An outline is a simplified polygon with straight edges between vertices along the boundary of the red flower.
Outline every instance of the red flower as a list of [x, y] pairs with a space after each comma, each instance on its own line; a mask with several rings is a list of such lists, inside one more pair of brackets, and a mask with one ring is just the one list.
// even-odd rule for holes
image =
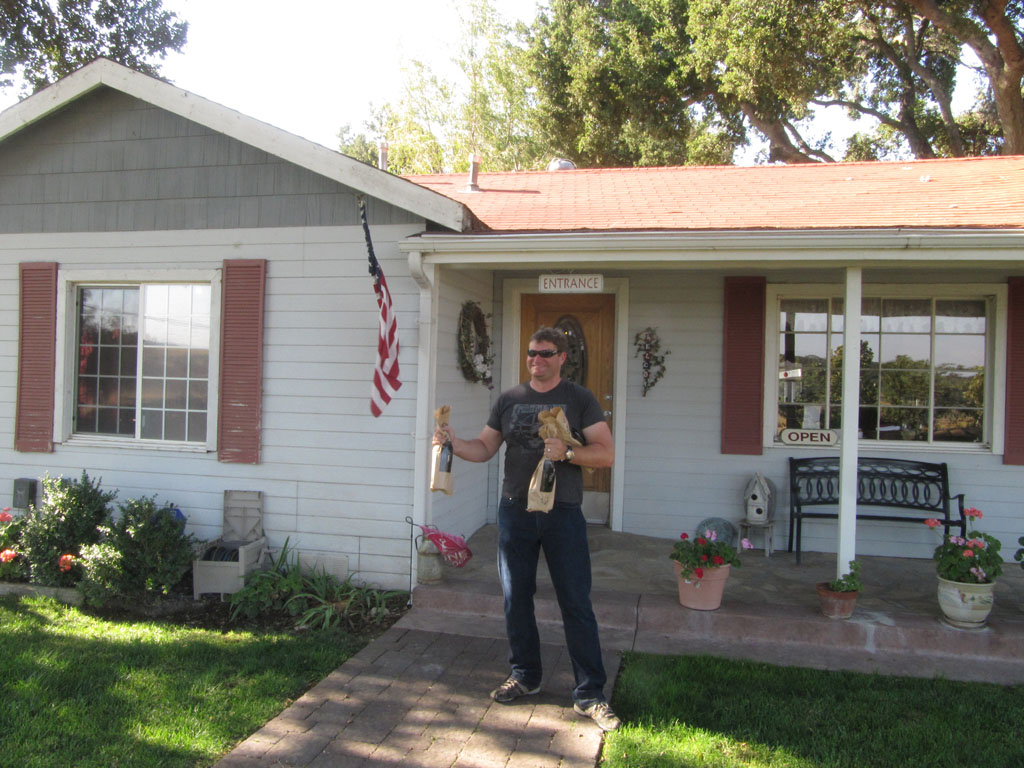
[[696, 567], [693, 572], [695, 576], [700, 580], [703, 576], [703, 569], [699, 567]]
[[721, 556], [717, 555], [713, 556], [713, 560], [715, 564], [720, 566], [720, 565], [724, 564], [724, 560]]
[[681, 540], [687, 540], [689, 537], [687, 533], [683, 532], [680, 537]]
[[702, 554], [701, 556], [701, 560], [705, 563], [708, 559], [708, 555], [706, 554]]
[[13, 549], [8, 548], [0, 552], [0, 562], [7, 563], [13, 561], [17, 556], [17, 552]]
[[980, 519], [983, 516], [981, 511], [976, 508], [971, 507], [964, 510], [965, 517], [975, 517]]
[[969, 558], [974, 556], [974, 551], [970, 549], [966, 549], [962, 552], [963, 556]]
[[699, 546], [704, 546], [707, 544], [707, 540], [703, 537], [698, 537], [696, 540], [696, 544], [701, 545]]
[[925, 519], [924, 524], [933, 529], [937, 527], [941, 524], [936, 518]]
[[75, 557], [71, 554], [64, 554], [59, 559], [59, 570], [63, 572], [67, 572], [71, 570]]

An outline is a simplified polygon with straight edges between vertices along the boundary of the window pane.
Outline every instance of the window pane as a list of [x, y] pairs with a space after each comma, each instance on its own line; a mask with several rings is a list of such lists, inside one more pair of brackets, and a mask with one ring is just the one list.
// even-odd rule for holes
[[165, 370], [164, 364], [165, 354], [165, 348], [158, 346], [146, 346], [143, 353], [143, 368], [142, 372], [144, 376], [163, 377]]
[[893, 334], [882, 334], [881, 339], [881, 362], [884, 367], [892, 367], [904, 369], [915, 369], [928, 368], [930, 363], [930, 352], [931, 338], [927, 335]]
[[184, 378], [188, 376], [188, 361], [189, 355], [187, 349], [171, 347], [167, 349], [166, 366], [166, 376]]
[[142, 384], [142, 405], [147, 408], [158, 408], [163, 407], [164, 401], [163, 391], [164, 383], [163, 379], [148, 378], [144, 378]]
[[883, 299], [882, 304], [882, 324], [881, 329], [883, 333], [931, 333], [931, 301], [926, 299]]
[[982, 408], [984, 404], [984, 375], [981, 371], [977, 373], [958, 371], [941, 370], [936, 372], [935, 385], [935, 403], [937, 407], [959, 407]]
[[936, 305], [936, 332], [941, 333], [982, 334], [986, 333], [986, 302], [982, 300], [937, 300]]
[[96, 433], [96, 419], [97, 413], [95, 407], [80, 406], [76, 412], [76, 422], [75, 427], [78, 432], [92, 433]]
[[780, 330], [786, 331], [807, 332], [811, 331], [822, 332], [827, 331], [828, 309], [828, 301], [824, 299], [784, 299], [781, 303]]
[[188, 415], [188, 429], [187, 440], [193, 442], [205, 442], [207, 429], [207, 416], [205, 412], [190, 412]]
[[168, 379], [165, 384], [165, 399], [164, 404], [166, 408], [182, 409], [186, 409], [186, 383], [184, 380]]
[[936, 409], [935, 416], [934, 439], [938, 440], [956, 442], [979, 443], [983, 441], [982, 412], [977, 410], [956, 410]]
[[112, 408], [102, 407], [98, 409], [98, 422], [97, 431], [102, 434], [118, 434], [118, 408]]
[[121, 351], [120, 372], [121, 376], [129, 376], [135, 378], [137, 371], [137, 348], [134, 346], [124, 346]]
[[937, 367], [961, 370], [980, 370], [985, 364], [985, 337], [969, 335], [936, 335], [935, 340], [935, 361]]
[[879, 430], [879, 439], [886, 440], [920, 441], [927, 440], [928, 436], [927, 424], [928, 412], [924, 409], [896, 408], [882, 408], [881, 413], [881, 424]]
[[930, 400], [929, 376], [927, 372], [897, 371], [883, 371], [880, 379], [881, 383], [880, 399], [882, 404], [891, 405], [909, 405], [921, 407], [928, 407]]
[[142, 410], [142, 427], [140, 436], [144, 439], [162, 439], [163, 433], [163, 412], [158, 410]]
[[209, 354], [207, 348], [202, 349], [192, 349], [189, 353], [189, 370], [190, 376], [197, 378], [208, 378], [208, 370]]
[[202, 409], [204, 412], [207, 407], [207, 382], [203, 381], [193, 381], [189, 383], [189, 397], [188, 408], [192, 410]]
[[164, 419], [164, 433], [163, 438], [167, 440], [185, 441], [185, 413], [178, 411], [166, 411]]
[[881, 300], [877, 298], [862, 298], [861, 329], [862, 333], [873, 333], [877, 334], [881, 329]]

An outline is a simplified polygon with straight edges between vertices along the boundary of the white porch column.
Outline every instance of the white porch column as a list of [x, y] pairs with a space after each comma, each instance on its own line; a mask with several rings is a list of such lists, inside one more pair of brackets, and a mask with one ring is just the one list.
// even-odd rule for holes
[[846, 272], [844, 310], [844, 321], [841, 422], [842, 426], [840, 449], [840, 500], [838, 518], [837, 565], [836, 571], [837, 578], [847, 573], [849, 561], [855, 559], [856, 541], [856, 516], [860, 370], [860, 336], [862, 285], [862, 270], [858, 267], [847, 267]]
[[[422, 252], [409, 252], [408, 259], [410, 272], [420, 288], [419, 295], [417, 381], [417, 396], [414, 443], [414, 484], [412, 498], [412, 519], [416, 524], [423, 525], [430, 522], [429, 468], [431, 461], [431, 438], [434, 427], [432, 404], [434, 399], [436, 368], [436, 342], [437, 290], [434, 266], [423, 262]], [[418, 559], [413, 552], [411, 559], [410, 585], [414, 588], [417, 582]]]

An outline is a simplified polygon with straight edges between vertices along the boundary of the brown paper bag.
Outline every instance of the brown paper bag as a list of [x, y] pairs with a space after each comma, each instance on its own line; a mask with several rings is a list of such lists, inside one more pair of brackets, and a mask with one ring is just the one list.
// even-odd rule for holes
[[[451, 441], [445, 441], [442, 445], [432, 445], [432, 464], [430, 486], [430, 491], [441, 491], [448, 495], [453, 495], [453, 481], [451, 471], [453, 456], [453, 449]], [[443, 428], [449, 424], [450, 414], [450, 408], [447, 404], [435, 410], [435, 419], [437, 426]]]
[[528, 491], [527, 506], [527, 511], [541, 512], [548, 513], [554, 505], [556, 483], [554, 462], [548, 459], [541, 459], [532, 475]]

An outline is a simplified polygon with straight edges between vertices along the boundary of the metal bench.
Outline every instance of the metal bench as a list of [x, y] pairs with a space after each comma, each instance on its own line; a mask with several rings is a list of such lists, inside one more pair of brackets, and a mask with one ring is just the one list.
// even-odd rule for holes
[[[961, 537], [966, 535], [966, 519], [964, 515], [964, 494], [950, 495], [947, 465], [943, 463], [927, 463], [918, 461], [877, 457], [858, 457], [857, 476], [857, 518], [895, 522], [921, 522], [933, 518], [939, 521], [948, 537], [951, 525], [959, 525]], [[838, 512], [806, 511], [806, 507], [839, 506], [839, 456], [816, 458], [790, 458], [790, 512], [788, 550], [792, 552], [796, 544], [796, 562], [800, 563], [803, 519], [838, 519]], [[929, 514], [920, 516], [887, 513], [887, 509], [917, 510]], [[957, 500], [958, 521], [952, 517], [950, 503]], [[880, 512], [862, 511], [862, 507], [884, 508]]]

